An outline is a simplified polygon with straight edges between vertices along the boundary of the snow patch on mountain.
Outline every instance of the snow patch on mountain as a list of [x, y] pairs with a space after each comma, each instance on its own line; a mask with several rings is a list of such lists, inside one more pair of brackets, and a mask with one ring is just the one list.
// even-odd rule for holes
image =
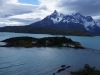
[[99, 28], [100, 28], [100, 20], [97, 20], [96, 23]]
[[58, 18], [51, 18], [51, 19], [53, 22], [55, 24], [61, 21], [63, 19], [60, 17], [56, 17]]
[[89, 26], [93, 27], [95, 25], [95, 21], [87, 22], [88, 21], [84, 22], [87, 24], [84, 24], [88, 27]]
[[85, 30], [89, 30], [89, 27], [94, 28], [95, 24], [96, 25], [100, 27], [100, 20], [97, 22], [95, 22], [91, 16], [84, 16], [79, 13], [74, 13], [70, 15], [66, 15], [58, 12], [56, 10], [50, 15], [49, 16], [55, 25], [56, 24], [61, 22], [66, 23], [64, 22], [69, 23], [70, 22], [77, 23], [83, 25], [85, 25], [83, 26], [87, 29]]
[[90, 16], [85, 16], [79, 13], [76, 13], [68, 15], [69, 14], [66, 15], [62, 13], [60, 13], [55, 10], [54, 12], [46, 17], [40, 21], [32, 24], [30, 25], [33, 25], [37, 27], [42, 27], [55, 28], [63, 30], [80, 30], [95, 34], [100, 34], [100, 20], [97, 21], [93, 20], [94, 19]]
[[88, 22], [86, 20], [84, 25], [87, 31], [88, 30], [90, 29], [88, 28], [89, 26], [93, 28], [94, 28], [95, 22], [94, 21]]
[[61, 22], [64, 16], [64, 14], [60, 13], [59, 13], [55, 10], [50, 16], [52, 21], [53, 21], [54, 24]]

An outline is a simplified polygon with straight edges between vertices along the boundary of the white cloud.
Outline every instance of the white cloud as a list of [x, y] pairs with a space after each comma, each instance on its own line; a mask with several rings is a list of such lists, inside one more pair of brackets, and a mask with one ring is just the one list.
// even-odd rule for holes
[[39, 2], [39, 4], [37, 5], [31, 4], [19, 3], [19, 1], [17, 0], [0, 0], [0, 26], [13, 25], [27, 25], [34, 22], [39, 21], [39, 20], [44, 18], [46, 16], [52, 13], [53, 13], [53, 12], [55, 9], [60, 12], [63, 12], [65, 14], [69, 14], [75, 12], [80, 12], [84, 15], [88, 15], [93, 16], [94, 19], [96, 19], [100, 18], [100, 16], [97, 15], [100, 14], [100, 9], [99, 11], [100, 4], [100, 0], [86, 0], [88, 1], [80, 0], [69, 0], [71, 1], [67, 0], [51, 0], [53, 1], [49, 0], [38, 0]]
[[[32, 18], [31, 13], [32, 13], [37, 10], [38, 6], [39, 5], [25, 4], [19, 3], [18, 0], [0, 0], [0, 6], [1, 4], [0, 9], [0, 26], [1, 26], [5, 25], [3, 26], [11, 25], [24, 25], [26, 22], [25, 23], [20, 21], [18, 22], [17, 20], [17, 23], [15, 19], [15, 21], [10, 21], [9, 19], [13, 18], [14, 15], [16, 17], [14, 18], [21, 19], [27, 19], [28, 21], [28, 17], [29, 19], [31, 15]], [[30, 16], [27, 16], [29, 15], [30, 13]], [[24, 18], [25, 15], [26, 18]]]
[[94, 16], [92, 17], [96, 20], [100, 20], [100, 16]]
[[[0, 12], [3, 16], [8, 15], [8, 16], [21, 14], [28, 13], [32, 12], [37, 9], [38, 5], [24, 4], [19, 3], [15, 0], [15, 2], [10, 0], [7, 0], [8, 2], [3, 3], [5, 2], [1, 2], [2, 4], [0, 7]], [[5, 1], [5, 0], [4, 0], [4, 1]]]

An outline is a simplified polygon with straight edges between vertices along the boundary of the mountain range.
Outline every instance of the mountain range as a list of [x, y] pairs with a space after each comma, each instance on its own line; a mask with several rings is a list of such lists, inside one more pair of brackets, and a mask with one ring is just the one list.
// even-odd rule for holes
[[60, 13], [55, 10], [53, 13], [47, 16], [43, 19], [40, 21], [33, 23], [29, 25], [23, 26], [13, 26], [1, 27], [0, 30], [2, 32], [16, 32], [20, 33], [18, 32], [23, 33], [32, 33], [47, 34], [56, 34], [71, 35], [100, 35], [100, 20], [96, 21], [90, 16], [84, 16], [79, 13], [74, 13], [70, 15], [65, 15], [67, 14]]

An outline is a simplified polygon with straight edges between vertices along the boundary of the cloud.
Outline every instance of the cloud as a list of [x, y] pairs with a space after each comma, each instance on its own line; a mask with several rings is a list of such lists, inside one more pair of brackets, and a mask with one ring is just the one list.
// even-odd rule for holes
[[[51, 14], [56, 8], [56, 10], [65, 14], [68, 14], [77, 13], [77, 12], [82, 14], [86, 16], [91, 16], [95, 19], [98, 17], [100, 13], [100, 0], [52, 0], [54, 1], [48, 0], [39, 0], [40, 4], [40, 6], [46, 6], [48, 12], [49, 11]], [[96, 18], [94, 18], [95, 16]]]
[[[93, 16], [99, 14], [100, 14], [100, 0], [84, 0], [86, 1], [82, 0], [73, 0], [67, 1], [69, 0], [63, 0], [61, 3], [61, 0], [59, 4], [58, 2], [58, 7], [60, 7], [64, 9], [67, 9], [66, 12], [70, 11], [77, 12], [79, 12], [85, 15], [89, 15]], [[67, 11], [67, 10], [68, 10], [69, 11]]]
[[[1, 13], [0, 17], [9, 17], [10, 16], [22, 14], [34, 12], [32, 11], [37, 10], [35, 9], [39, 6], [35, 5], [23, 4], [11, 2], [12, 3], [8, 2], [10, 3], [6, 2], [7, 3], [1, 2], [2, 4], [0, 7], [0, 15]], [[1, 1], [2, 1], [3, 0], [1, 0]], [[9, 0], [9, 1], [10, 1], [11, 0]]]
[[48, 10], [48, 9], [45, 5], [40, 7], [39, 6], [38, 10]]
[[12, 18], [10, 19], [9, 20], [9, 21], [13, 21], [17, 22], [24, 23], [24, 25], [31, 24], [32, 23], [40, 20], [40, 18], [33, 19], [33, 18], [22, 19], [18, 18]]
[[95, 19], [100, 19], [100, 7], [99, 9], [100, 5], [100, 0], [51, 0], [53, 1], [49, 0], [38, 0], [39, 4], [38, 2], [38, 5], [31, 4], [19, 3], [19, 1], [17, 0], [0, 0], [0, 26], [13, 25], [27, 25], [34, 22], [39, 21], [39, 20], [44, 18], [46, 16], [51, 14], [51, 12], [52, 14], [54, 10], [58, 10], [56, 11], [61, 12], [65, 14], [70, 14], [78, 12], [86, 16], [91, 16]]
[[13, 4], [14, 3], [18, 3], [18, 0], [0, 0], [0, 5], [7, 4], [8, 3]]
[[[27, 4], [19, 3], [18, 0], [0, 0], [0, 26], [1, 26], [5, 25], [3, 26], [11, 25], [19, 25], [17, 24], [22, 25], [23, 23], [23, 26], [26, 22], [22, 21], [21, 17], [23, 17], [22, 15], [20, 18], [20, 16], [16, 19], [19, 19], [19, 21], [15, 20], [14, 22], [14, 19], [12, 23], [11, 20], [11, 18], [9, 18], [15, 16], [20, 15], [33, 13], [36, 9], [37, 11], [38, 5]], [[28, 17], [27, 15], [27, 19], [25, 18], [27, 21], [27, 24], [31, 23], [29, 21], [29, 20], [32, 21], [32, 20], [29, 19], [28, 21]], [[36, 20], [35, 18], [33, 21], [34, 23], [34, 20]]]

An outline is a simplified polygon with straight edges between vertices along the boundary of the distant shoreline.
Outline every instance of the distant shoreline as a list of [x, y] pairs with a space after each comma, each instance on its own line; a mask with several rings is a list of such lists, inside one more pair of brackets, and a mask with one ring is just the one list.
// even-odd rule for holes
[[62, 36], [74, 36], [87, 37], [91, 37], [100, 36], [100, 35], [77, 35], [65, 34], [56, 34], [44, 33], [30, 33], [24, 32], [26, 33], [22, 32], [0, 32], [3, 33], [13, 33], [26, 34], [44, 34], [49, 35]]

